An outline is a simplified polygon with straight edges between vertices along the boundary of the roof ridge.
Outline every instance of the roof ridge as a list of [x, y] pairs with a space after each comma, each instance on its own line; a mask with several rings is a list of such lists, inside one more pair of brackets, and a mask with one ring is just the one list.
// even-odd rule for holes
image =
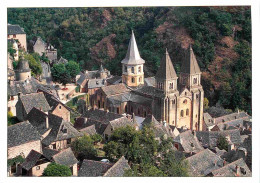
[[122, 159], [125, 159], [123, 155], [118, 161], [114, 164], [105, 172], [103, 176], [107, 175], [111, 170], [112, 168], [118, 164], [120, 164], [118, 163], [124, 160]]

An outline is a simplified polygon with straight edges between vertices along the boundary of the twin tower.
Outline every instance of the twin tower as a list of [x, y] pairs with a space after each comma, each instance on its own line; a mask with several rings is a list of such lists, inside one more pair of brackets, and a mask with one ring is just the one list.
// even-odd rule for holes
[[[154, 104], [152, 107], [152, 113], [156, 119], [167, 122], [168, 124], [180, 127], [185, 126], [190, 129], [195, 130], [202, 130], [203, 114], [203, 108], [204, 92], [201, 83], [201, 72], [191, 46], [186, 52], [182, 64], [180, 74], [178, 78], [167, 50], [160, 64], [160, 66], [155, 76], [156, 83], [155, 84], [155, 89], [159, 92], [163, 93], [163, 97], [154, 98]], [[133, 31], [132, 33], [127, 52], [125, 59], [121, 60], [122, 66], [122, 82], [131, 87], [137, 87], [144, 84], [144, 75], [143, 68], [145, 61], [140, 56]]]

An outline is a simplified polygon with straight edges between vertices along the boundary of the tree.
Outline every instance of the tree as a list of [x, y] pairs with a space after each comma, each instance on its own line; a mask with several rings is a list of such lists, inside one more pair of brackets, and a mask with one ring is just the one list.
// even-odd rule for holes
[[14, 57], [14, 55], [16, 52], [17, 51], [13, 48], [13, 44], [10, 42], [8, 42], [8, 51], [10, 54], [10, 56]]
[[31, 69], [31, 72], [33, 76], [40, 76], [42, 73], [42, 68], [40, 62], [37, 62], [37, 61], [34, 56], [30, 54], [26, 54], [24, 57], [24, 59], [28, 60], [30, 69]]
[[61, 76], [60, 80], [64, 87], [66, 87], [66, 83], [67, 84], [71, 82], [71, 78], [69, 74], [70, 73], [65, 72], [61, 74]]
[[70, 168], [64, 165], [62, 165], [54, 163], [51, 163], [44, 169], [43, 176], [72, 176], [72, 174]]
[[228, 151], [228, 142], [226, 138], [222, 136], [220, 136], [217, 141], [217, 146], [220, 150], [224, 149], [224, 150]]
[[90, 136], [92, 140], [93, 140], [95, 144], [102, 141], [103, 140], [102, 136], [98, 134], [95, 134]]
[[66, 67], [65, 65], [66, 69], [70, 76], [72, 80], [75, 80], [76, 75], [80, 72], [80, 69], [79, 64], [73, 61], [69, 61], [66, 65]]
[[64, 64], [54, 64], [52, 68], [51, 67], [51, 72], [53, 80], [57, 82], [60, 82], [62, 77], [63, 73], [67, 72], [66, 71]]
[[72, 142], [71, 147], [74, 152], [78, 158], [82, 160], [85, 159], [94, 159], [97, 155], [97, 151], [94, 147], [94, 142], [91, 138], [91, 137], [85, 135], [82, 137], [80, 137], [76, 139], [76, 140]]
[[204, 109], [208, 109], [209, 105], [209, 101], [205, 96], [204, 101]]

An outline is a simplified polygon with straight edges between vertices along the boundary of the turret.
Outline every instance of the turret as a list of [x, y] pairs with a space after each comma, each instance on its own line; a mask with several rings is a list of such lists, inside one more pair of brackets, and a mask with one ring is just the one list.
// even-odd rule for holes
[[25, 60], [22, 54], [20, 61], [18, 63], [17, 70], [15, 71], [17, 80], [24, 81], [22, 80], [30, 79], [31, 77], [31, 69], [29, 68], [29, 64], [27, 60]]

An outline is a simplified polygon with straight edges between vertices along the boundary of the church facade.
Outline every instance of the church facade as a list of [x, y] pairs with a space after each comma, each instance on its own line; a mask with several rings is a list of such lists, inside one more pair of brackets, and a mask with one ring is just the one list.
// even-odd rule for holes
[[133, 31], [132, 33], [126, 56], [121, 62], [122, 64], [122, 83], [108, 86], [101, 87], [95, 94], [94, 100], [91, 104], [93, 108], [102, 108], [102, 109], [121, 114], [125, 113], [132, 114], [134, 113], [137, 116], [145, 117], [149, 114], [151, 114], [159, 121], [178, 127], [186, 127], [192, 130], [202, 130], [203, 116], [203, 108], [204, 92], [201, 83], [201, 72], [191, 46], [187, 51], [181, 67], [181, 71], [178, 78], [167, 49], [161, 61], [160, 66], [154, 78], [155, 80], [154, 84], [147, 84], [145, 81], [143, 68], [146, 61], [142, 59], [139, 53], [135, 38]]

